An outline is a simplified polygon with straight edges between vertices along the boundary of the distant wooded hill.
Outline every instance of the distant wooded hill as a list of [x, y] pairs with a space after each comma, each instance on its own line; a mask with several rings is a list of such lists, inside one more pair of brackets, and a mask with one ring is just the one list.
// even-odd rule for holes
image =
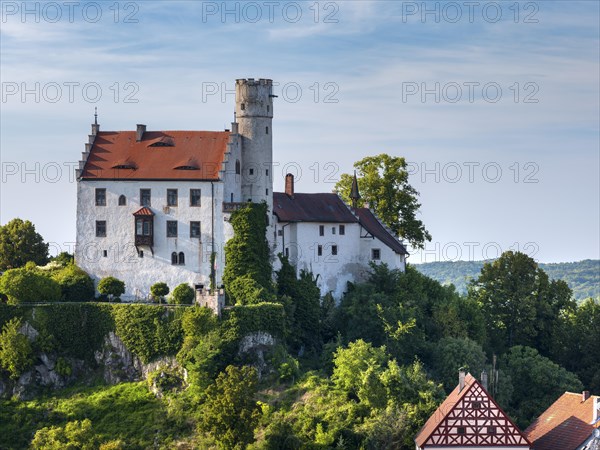
[[[600, 260], [584, 260], [579, 262], [565, 263], [540, 263], [539, 266], [553, 279], [565, 280], [573, 291], [574, 298], [579, 302], [589, 297], [600, 298]], [[459, 292], [466, 293], [466, 287], [469, 280], [478, 276], [485, 261], [449, 261], [418, 264], [412, 265], [419, 271], [425, 275], [438, 281], [443, 284], [454, 284]]]

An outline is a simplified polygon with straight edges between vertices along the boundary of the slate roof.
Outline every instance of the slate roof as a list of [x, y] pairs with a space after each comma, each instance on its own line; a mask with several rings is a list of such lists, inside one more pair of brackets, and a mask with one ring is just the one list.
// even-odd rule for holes
[[534, 450], [575, 450], [590, 437], [595, 428], [600, 428], [600, 421], [592, 423], [594, 400], [599, 396], [590, 396], [584, 403], [581, 393], [566, 392], [545, 411], [525, 430], [525, 434], [532, 443]]
[[356, 208], [354, 211], [358, 216], [360, 224], [371, 234], [376, 237], [395, 252], [404, 255], [408, 255], [406, 248], [387, 230], [375, 216], [371, 210], [367, 208]]
[[[227, 148], [230, 132], [226, 131], [146, 131], [140, 142], [136, 142], [136, 131], [101, 131], [97, 135], [80, 178], [90, 180], [94, 179], [171, 180], [218, 180], [221, 167]], [[185, 166], [189, 170], [182, 170]]]
[[358, 218], [353, 214], [345, 203], [341, 200], [337, 194], [331, 193], [299, 193], [289, 196], [285, 193], [273, 192], [273, 213], [278, 217], [279, 221], [286, 222], [314, 222], [337, 223], [354, 223], [358, 222]]

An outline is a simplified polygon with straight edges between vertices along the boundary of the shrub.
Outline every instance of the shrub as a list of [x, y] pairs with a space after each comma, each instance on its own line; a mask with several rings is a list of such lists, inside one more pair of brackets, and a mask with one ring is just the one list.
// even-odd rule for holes
[[74, 265], [70, 264], [65, 267], [51, 276], [60, 286], [62, 293], [62, 301], [69, 302], [75, 302], [92, 301], [94, 298], [95, 292], [93, 280], [91, 278], [86, 272]]
[[108, 295], [110, 299], [122, 295], [125, 291], [125, 282], [109, 276], [104, 278], [99, 281], [98, 286], [98, 293]]
[[170, 290], [167, 284], [163, 282], [157, 282], [151, 286], [151, 294], [152, 298], [155, 302], [159, 302], [163, 301], [165, 296], [169, 294]]
[[182, 283], [174, 289], [170, 299], [170, 303], [177, 304], [193, 304], [195, 293], [192, 287], [185, 283]]
[[7, 270], [0, 278], [0, 292], [7, 296], [9, 304], [13, 304], [49, 301], [47, 302], [59, 301], [61, 297], [61, 290], [59, 284], [55, 281], [34, 270], [30, 270], [23, 268]]
[[31, 345], [27, 337], [19, 332], [21, 325], [21, 320], [17, 318], [13, 318], [4, 325], [2, 333], [0, 336], [0, 366], [9, 373], [11, 378], [16, 379], [31, 366], [33, 361]]
[[275, 298], [274, 294], [258, 283], [250, 274], [248, 274], [238, 277], [231, 281], [228, 287], [228, 292], [231, 297], [236, 300], [236, 304], [240, 305], [255, 304], [267, 301], [271, 301]]

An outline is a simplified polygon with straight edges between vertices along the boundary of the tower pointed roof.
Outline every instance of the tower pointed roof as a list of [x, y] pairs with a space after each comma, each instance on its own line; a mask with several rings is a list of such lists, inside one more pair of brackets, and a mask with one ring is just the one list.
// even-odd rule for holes
[[357, 205], [358, 201], [361, 197], [359, 191], [356, 173], [354, 170], [354, 174], [351, 189], [350, 197], [352, 201], [352, 207], [357, 209]]

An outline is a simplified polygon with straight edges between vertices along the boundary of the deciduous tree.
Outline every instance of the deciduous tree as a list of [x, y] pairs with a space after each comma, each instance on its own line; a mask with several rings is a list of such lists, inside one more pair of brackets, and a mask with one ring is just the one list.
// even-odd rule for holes
[[48, 260], [48, 244], [44, 242], [42, 236], [35, 231], [35, 226], [29, 221], [24, 221], [16, 217], [4, 226], [0, 226], [0, 271], [24, 266], [28, 261], [32, 261], [38, 265], [46, 264]]

